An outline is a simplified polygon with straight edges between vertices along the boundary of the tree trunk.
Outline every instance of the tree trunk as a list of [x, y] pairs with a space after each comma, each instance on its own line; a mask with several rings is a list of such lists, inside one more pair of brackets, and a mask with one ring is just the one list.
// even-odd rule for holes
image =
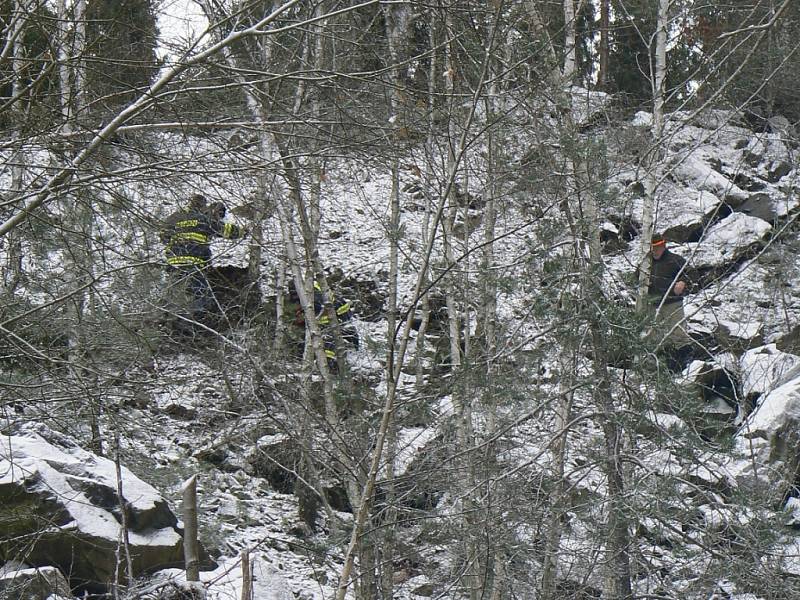
[[642, 213], [642, 229], [640, 239], [640, 253], [642, 258], [640, 263], [637, 300], [637, 309], [640, 313], [645, 309], [651, 269], [650, 243], [653, 232], [656, 213], [656, 201], [658, 178], [658, 168], [661, 163], [664, 125], [664, 85], [666, 74], [666, 47], [669, 12], [671, 0], [659, 0], [659, 6], [656, 36], [655, 69], [653, 76], [653, 119], [651, 129], [651, 146], [645, 157], [645, 195]]
[[568, 86], [575, 83], [577, 59], [576, 10], [575, 5], [575, 0], [563, 0], [564, 28], [565, 41], [564, 44], [564, 59], [562, 73], [564, 81]]
[[610, 0], [600, 0], [600, 39], [598, 49], [598, 65], [597, 88], [600, 90], [605, 90], [608, 83], [609, 57], [610, 52], [609, 43], [610, 11]]
[[[632, 600], [630, 560], [630, 537], [629, 526], [625, 512], [625, 476], [623, 460], [624, 448], [624, 439], [622, 427], [618, 420], [618, 412], [611, 389], [605, 335], [599, 319], [590, 318], [590, 330], [593, 347], [594, 395], [602, 414], [601, 421], [604, 434], [605, 448], [604, 464], [606, 473], [608, 501], [606, 532], [606, 565], [607, 571], [605, 596], [610, 599]], [[586, 190], [582, 197], [590, 256], [585, 274], [586, 282], [583, 293], [588, 297], [596, 297], [600, 294], [603, 263], [601, 252], [599, 217], [596, 203], [589, 187], [589, 180], [584, 162], [580, 160], [576, 170], [579, 190]]]
[[[27, 19], [29, 12], [27, 0], [17, 0], [13, 14], [13, 22], [10, 34], [13, 40], [12, 61], [13, 70], [12, 89], [12, 97], [18, 99], [11, 109], [16, 121], [19, 125], [12, 133], [14, 139], [12, 142], [13, 154], [10, 159], [11, 167], [11, 194], [17, 197], [21, 195], [24, 183], [24, 161], [20, 126], [24, 123], [26, 110], [22, 98], [24, 91], [24, 80], [25, 47], [23, 43], [23, 33], [27, 24]], [[15, 233], [9, 236], [8, 244], [7, 261], [3, 269], [3, 280], [6, 292], [12, 294], [21, 280], [23, 273], [22, 261], [23, 259], [22, 234]]]
[[196, 486], [196, 476], [192, 476], [182, 486], [183, 498], [184, 545], [186, 581], [195, 582], [199, 581], [199, 556], [198, 533], [197, 495]]
[[541, 583], [541, 600], [556, 600], [560, 597], [556, 587], [556, 577], [558, 569], [567, 483], [565, 476], [565, 467], [567, 446], [568, 424], [571, 420], [573, 393], [569, 390], [572, 386], [572, 375], [577, 365], [567, 363], [562, 370], [562, 376], [560, 382], [561, 393], [557, 401], [555, 424], [555, 432], [556, 438], [551, 450], [553, 464], [552, 475], [556, 487], [551, 494], [551, 515], [546, 528], [546, 536], [545, 555]]
[[[438, 31], [439, 23], [436, 10], [429, 8], [430, 23], [428, 40], [430, 49], [430, 65], [427, 82], [428, 86], [426, 99], [428, 112], [428, 130], [426, 140], [426, 154], [433, 155], [437, 137], [437, 129], [435, 119], [436, 99], [438, 87], [439, 69]], [[429, 325], [430, 313], [429, 295], [426, 291], [420, 302], [420, 322], [417, 332], [415, 348], [416, 374], [416, 390], [421, 393], [424, 382], [424, 374], [426, 337]], [[424, 197], [425, 207], [421, 229], [421, 242], [423, 247], [427, 247], [430, 241], [432, 213], [435, 207], [432, 201], [430, 190], [432, 182], [434, 178], [432, 161], [425, 160], [424, 172], [420, 171], [422, 190]], [[427, 274], [423, 273], [423, 289], [428, 289], [428, 279]]]

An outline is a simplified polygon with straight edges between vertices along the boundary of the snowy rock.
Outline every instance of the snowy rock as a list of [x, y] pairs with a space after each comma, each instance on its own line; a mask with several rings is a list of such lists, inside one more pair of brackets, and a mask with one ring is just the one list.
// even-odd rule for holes
[[71, 598], [72, 596], [69, 585], [64, 576], [57, 568], [49, 566], [38, 568], [30, 568], [6, 571], [0, 574], [0, 598], [19, 600], [43, 600], [56, 597]]
[[800, 349], [800, 325], [796, 325], [787, 332], [784, 329], [781, 334], [774, 339], [777, 349], [785, 352], [794, 353]]
[[784, 160], [778, 160], [770, 163], [768, 173], [767, 180], [772, 183], [776, 183], [791, 173], [793, 169], [792, 165]]
[[741, 386], [743, 394], [748, 397], [758, 396], [768, 392], [800, 374], [800, 357], [779, 351], [774, 343], [747, 351], [740, 359]]
[[664, 185], [659, 193], [660, 198], [658, 216], [655, 229], [664, 234], [667, 238], [676, 242], [684, 242], [697, 237], [710, 220], [719, 210], [723, 202], [717, 195], [710, 191], [697, 190], [677, 185]]
[[[796, 540], [792, 540], [784, 549], [784, 556], [788, 557], [784, 564], [784, 571], [787, 576], [796, 577], [800, 577], [800, 541]], [[795, 514], [798, 509], [795, 507]]]
[[775, 223], [781, 215], [776, 210], [770, 194], [762, 192], [751, 195], [749, 199], [738, 208], [738, 212], [761, 219], [771, 224]]
[[733, 213], [716, 223], [707, 230], [700, 243], [687, 243], [685, 248], [678, 248], [677, 252], [689, 259], [693, 268], [700, 270], [712, 270], [732, 264], [760, 245], [762, 241], [772, 228], [769, 224], [760, 219], [739, 213]]
[[789, 119], [782, 115], [775, 115], [768, 118], [767, 121], [770, 131], [785, 137], [791, 138], [796, 136], [796, 133]]
[[611, 102], [611, 96], [606, 93], [573, 86], [570, 90], [572, 98], [572, 116], [575, 122], [584, 126], [601, 119], [604, 115], [607, 108]]
[[675, 177], [690, 187], [700, 191], [709, 192], [722, 199], [729, 205], [735, 207], [741, 205], [749, 198], [749, 194], [740, 188], [724, 175], [714, 168], [709, 162], [714, 159], [698, 151], [692, 154], [688, 160], [682, 157], [680, 163], [675, 167], [673, 172]]
[[269, 435], [261, 438], [246, 457], [246, 469], [248, 473], [266, 479], [274, 490], [285, 493], [293, 493], [296, 479], [302, 455], [300, 446], [297, 440], [287, 435]]
[[797, 209], [800, 204], [800, 200], [795, 192], [786, 192], [776, 193], [760, 192], [751, 195], [749, 199], [737, 209], [737, 211], [755, 217], [759, 218], [771, 224], [775, 223], [779, 220], [786, 217]]
[[715, 130], [737, 124], [741, 123], [743, 120], [741, 113], [737, 111], [720, 109], [710, 109], [700, 113], [681, 111], [674, 112], [670, 117], [679, 123], [684, 123], [708, 130]]
[[118, 497], [116, 469], [114, 462], [81, 449], [73, 440], [42, 425], [29, 423], [6, 435], [0, 442], [0, 519], [5, 525], [4, 539], [0, 544], [0, 558], [12, 558], [24, 555], [27, 562], [35, 566], [55, 565], [70, 576], [72, 584], [100, 590], [114, 579], [117, 562], [115, 555], [121, 538], [123, 513], [128, 525], [129, 546], [135, 575], [151, 569], [182, 562], [182, 539], [176, 528], [177, 520], [165, 501], [154, 488], [139, 479], [125, 467], [121, 467], [122, 500]]
[[747, 434], [773, 440], [774, 450], [781, 454], [786, 450], [781, 448], [786, 445], [779, 438], [800, 436], [800, 377], [796, 377], [781, 385], [765, 395], [748, 420], [746, 426]]
[[283, 574], [279, 570], [268, 564], [256, 563], [254, 570], [257, 575], [255, 579], [253, 592], [255, 597], [265, 600], [292, 600], [295, 596]]
[[637, 111], [632, 120], [631, 125], [638, 127], [650, 127], [652, 124], [652, 113], [644, 111]]
[[735, 370], [731, 365], [736, 363], [730, 355], [726, 354], [718, 357], [713, 361], [693, 361], [685, 371], [683, 381], [694, 386], [698, 394], [705, 402], [704, 413], [729, 416], [735, 415], [738, 405], [738, 382]]
[[[760, 470], [773, 480], [776, 490], [793, 490], [800, 468], [800, 377], [796, 377], [767, 393], [740, 430], [737, 442], [753, 455], [753, 461], [762, 464], [769, 462], [774, 467]], [[764, 442], [754, 447], [747, 447], [747, 443], [764, 439]]]
[[740, 352], [763, 345], [763, 325], [760, 323], [748, 322], [750, 321], [741, 322], [719, 319], [717, 327], [714, 333], [723, 348], [736, 352]]

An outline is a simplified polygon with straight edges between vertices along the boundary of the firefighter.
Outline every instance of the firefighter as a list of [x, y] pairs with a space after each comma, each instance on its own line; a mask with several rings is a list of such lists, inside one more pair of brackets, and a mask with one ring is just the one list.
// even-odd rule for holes
[[160, 239], [165, 245], [165, 252], [168, 271], [175, 278], [185, 282], [187, 294], [191, 298], [189, 319], [203, 324], [214, 304], [214, 296], [205, 271], [212, 258], [210, 245], [212, 238], [216, 236], [228, 239], [239, 239], [245, 235], [245, 231], [237, 225], [223, 221], [227, 210], [220, 201], [209, 206], [205, 197], [201, 194], [194, 194], [189, 200], [187, 207], [180, 209], [168, 217], [160, 233]]
[[[329, 365], [332, 369], [336, 368], [335, 340], [331, 327], [331, 319], [325, 309], [326, 299], [318, 282], [314, 281], [313, 309], [322, 334], [325, 354]], [[352, 345], [357, 351], [359, 347], [359, 338], [357, 330], [353, 327], [352, 323], [347, 324], [353, 317], [350, 302], [332, 297], [329, 302], [334, 308], [337, 320], [340, 325], [343, 339]], [[306, 324], [302, 307], [298, 307], [295, 312], [294, 324], [300, 326]], [[299, 302], [297, 292], [293, 290], [290, 296], [290, 302]]]

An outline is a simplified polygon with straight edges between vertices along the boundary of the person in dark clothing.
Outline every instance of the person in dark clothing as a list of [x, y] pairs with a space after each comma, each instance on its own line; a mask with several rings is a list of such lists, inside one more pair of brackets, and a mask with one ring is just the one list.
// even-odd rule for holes
[[[313, 301], [316, 318], [322, 332], [324, 350], [330, 367], [334, 368], [336, 356], [335, 340], [331, 328], [331, 319], [325, 309], [326, 299], [318, 282], [315, 281]], [[360, 341], [357, 330], [349, 322], [353, 318], [350, 302], [332, 297], [331, 302], [336, 313], [337, 320], [341, 327], [342, 338], [358, 350]], [[298, 307], [295, 312], [294, 324], [300, 326], [305, 325], [305, 319], [302, 307]], [[290, 302], [299, 303], [298, 293], [293, 289], [290, 294]]]
[[665, 350], [677, 365], [684, 362], [691, 351], [692, 338], [686, 333], [683, 299], [688, 290], [688, 285], [684, 272], [686, 263], [685, 259], [671, 252], [667, 247], [667, 241], [662, 235], [654, 235], [651, 240], [651, 256], [652, 260], [647, 299], [647, 310], [659, 331], [666, 335], [664, 342]]
[[222, 203], [214, 203], [209, 208], [205, 196], [196, 193], [190, 199], [187, 207], [177, 211], [168, 217], [160, 233], [160, 239], [165, 245], [165, 252], [168, 269], [172, 276], [185, 282], [187, 292], [191, 299], [189, 318], [200, 323], [205, 319], [214, 302], [213, 292], [206, 277], [205, 270], [212, 257], [210, 245], [212, 238], [216, 236], [228, 239], [237, 239], [244, 236], [244, 230], [236, 225], [224, 222], [225, 208]]
[[648, 295], [652, 301], [660, 304], [663, 298], [665, 304], [682, 303], [684, 295], [687, 289], [687, 284], [683, 274], [686, 263], [685, 259], [671, 252], [667, 247], [667, 241], [663, 236], [654, 235], [651, 242], [651, 252], [652, 262]]

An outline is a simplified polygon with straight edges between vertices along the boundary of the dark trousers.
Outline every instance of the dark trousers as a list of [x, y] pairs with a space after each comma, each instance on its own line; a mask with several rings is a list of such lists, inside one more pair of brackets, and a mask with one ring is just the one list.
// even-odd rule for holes
[[204, 265], [171, 266], [170, 271], [173, 280], [182, 282], [185, 287], [188, 303], [188, 318], [197, 321], [203, 321], [215, 304], [214, 294], [204, 272]]

